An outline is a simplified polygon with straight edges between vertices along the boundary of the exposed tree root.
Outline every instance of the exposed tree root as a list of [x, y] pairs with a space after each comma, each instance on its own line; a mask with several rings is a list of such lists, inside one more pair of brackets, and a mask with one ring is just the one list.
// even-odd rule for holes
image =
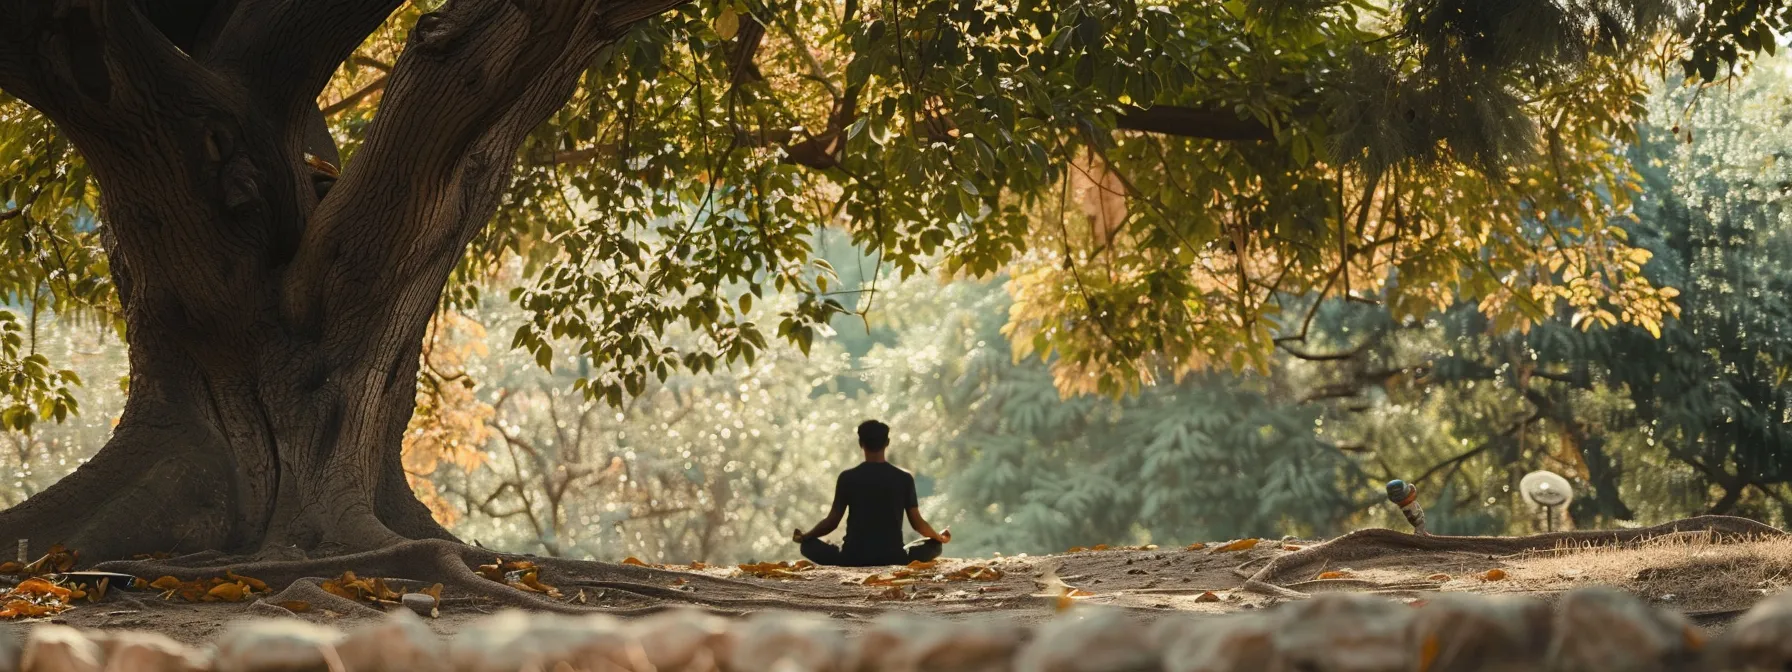
[[1234, 571], [1245, 577], [1241, 590], [1277, 597], [1298, 599], [1310, 596], [1295, 586], [1310, 586], [1312, 581], [1281, 586], [1278, 580], [1325, 566], [1414, 552], [1463, 553], [1495, 557], [1547, 551], [1566, 546], [1590, 547], [1623, 545], [1683, 533], [1709, 533], [1721, 538], [1743, 540], [1786, 536], [1786, 532], [1751, 520], [1726, 516], [1699, 516], [1652, 527], [1626, 530], [1570, 531], [1519, 537], [1475, 537], [1419, 536], [1387, 529], [1369, 529], [1356, 531], [1329, 541], [1275, 557], [1254, 572], [1244, 574], [1250, 562], [1238, 566]]
[[[322, 590], [321, 581], [351, 571], [362, 577], [384, 579], [396, 587], [444, 585], [444, 606], [466, 597], [495, 608], [510, 607], [571, 614], [608, 613], [623, 615], [646, 614], [684, 605], [726, 615], [769, 609], [839, 613], [872, 614], [884, 611], [876, 607], [842, 604], [835, 598], [697, 574], [604, 563], [505, 554], [450, 541], [427, 539], [409, 541], [373, 551], [313, 559], [274, 560], [203, 553], [169, 559], [101, 562], [94, 569], [128, 574], [150, 580], [166, 575], [184, 581], [221, 576], [226, 571], [266, 582], [280, 591], [267, 602], [304, 601], [318, 608], [347, 614], [372, 608]], [[542, 582], [560, 589], [563, 598], [524, 590], [480, 576], [474, 568], [495, 561], [529, 560], [537, 565]], [[621, 601], [646, 604], [616, 605]], [[731, 594], [763, 597], [726, 597]], [[573, 596], [583, 592], [583, 602]]]

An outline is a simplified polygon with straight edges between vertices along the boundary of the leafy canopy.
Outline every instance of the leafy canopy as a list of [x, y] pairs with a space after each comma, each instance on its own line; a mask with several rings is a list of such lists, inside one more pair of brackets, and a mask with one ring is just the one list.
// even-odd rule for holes
[[[1647, 256], [1621, 234], [1635, 178], [1619, 150], [1643, 111], [1647, 67], [1671, 63], [1688, 35], [1726, 34], [1728, 24], [1671, 2], [1268, 0], [837, 0], [700, 0], [637, 26], [595, 60], [569, 105], [531, 136], [498, 219], [472, 245], [444, 302], [471, 306], [484, 280], [516, 260], [529, 278], [511, 297], [532, 315], [512, 340], [546, 366], [564, 339], [592, 364], [581, 388], [616, 405], [675, 372], [755, 360], [772, 334], [806, 350], [844, 306], [876, 310], [875, 283], [844, 302], [832, 268], [812, 254], [817, 231], [841, 228], [880, 265], [908, 274], [1014, 275], [1007, 333], [1018, 353], [1050, 360], [1059, 392], [1117, 392], [1211, 366], [1266, 367], [1275, 339], [1304, 336], [1307, 315], [1283, 307], [1285, 297], [1316, 293], [1382, 302], [1404, 319], [1470, 297], [1502, 324], [1524, 325], [1568, 308], [1599, 324], [1634, 323], [1652, 331], [1673, 311], [1673, 292], [1653, 285], [1638, 269]], [[117, 314], [92, 210], [96, 187], [58, 131], [15, 100], [0, 97], [0, 290], [16, 305], [104, 317]], [[434, 3], [417, 0], [398, 13], [345, 64], [320, 103], [349, 163], [411, 24]], [[0, 356], [9, 404], [39, 418], [57, 414], [68, 382], [11, 345]], [[769, 292], [798, 297], [788, 308], [770, 308]], [[677, 323], [699, 337], [675, 342], [665, 337]]]

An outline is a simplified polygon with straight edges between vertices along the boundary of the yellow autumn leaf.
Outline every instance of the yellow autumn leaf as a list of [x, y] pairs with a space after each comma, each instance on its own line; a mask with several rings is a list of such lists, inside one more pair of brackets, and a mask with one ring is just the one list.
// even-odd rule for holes
[[1491, 569], [1481, 575], [1481, 578], [1486, 581], [1497, 581], [1507, 579], [1507, 573], [1500, 569]]
[[731, 6], [724, 9], [716, 21], [715, 28], [718, 35], [724, 39], [733, 39], [740, 29], [740, 17]]
[[1189, 551], [1197, 551], [1205, 549], [1207, 545], [1205, 543], [1197, 542], [1186, 546], [1184, 550]]
[[620, 564], [634, 566], [647, 567], [650, 566], [646, 563], [633, 556], [628, 556]]

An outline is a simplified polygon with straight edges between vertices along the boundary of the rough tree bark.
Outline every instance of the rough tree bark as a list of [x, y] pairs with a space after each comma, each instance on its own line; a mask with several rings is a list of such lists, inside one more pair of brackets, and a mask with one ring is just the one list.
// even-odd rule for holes
[[401, 0], [0, 0], [0, 88], [48, 115], [79, 148], [100, 183], [104, 239], [128, 326], [131, 392], [115, 434], [93, 459], [53, 487], [0, 515], [0, 539], [29, 538], [34, 552], [64, 542], [92, 559], [211, 549], [279, 557], [328, 556], [393, 546], [406, 539], [453, 539], [411, 494], [398, 462], [401, 437], [411, 412], [422, 336], [449, 273], [495, 209], [524, 135], [565, 103], [592, 57], [631, 24], [665, 11], [680, 0], [455, 0], [419, 21], [390, 77], [382, 108], [354, 160], [321, 198], [303, 154], [334, 158], [315, 100], [339, 64], [401, 4]]

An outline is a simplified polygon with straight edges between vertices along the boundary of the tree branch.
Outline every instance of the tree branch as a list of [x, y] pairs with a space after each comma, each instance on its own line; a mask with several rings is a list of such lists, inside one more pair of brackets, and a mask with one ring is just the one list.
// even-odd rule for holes
[[1507, 428], [1494, 438], [1484, 442], [1477, 447], [1435, 465], [1410, 482], [1415, 484], [1423, 482], [1440, 471], [1457, 466], [1491, 449], [1499, 439], [1511, 436], [1535, 422], [1543, 418], [1543, 413], [1535, 412]]
[[208, 65], [233, 73], [266, 104], [284, 116], [296, 128], [338, 68], [405, 0], [234, 0], [239, 5], [226, 22], [217, 41], [205, 59]]
[[390, 75], [382, 75], [365, 86], [341, 99], [321, 108], [321, 113], [326, 117], [330, 117], [352, 108], [368, 97], [385, 89], [390, 79]]
[[1126, 107], [1116, 119], [1116, 129], [1225, 141], [1265, 141], [1275, 139], [1269, 127], [1253, 119], [1240, 118], [1236, 113], [1219, 109], [1162, 105], [1149, 108]]

